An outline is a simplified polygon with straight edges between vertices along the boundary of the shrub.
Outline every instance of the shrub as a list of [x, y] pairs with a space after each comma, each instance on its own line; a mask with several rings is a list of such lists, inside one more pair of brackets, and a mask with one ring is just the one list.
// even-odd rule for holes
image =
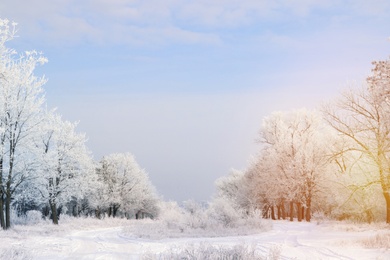
[[265, 259], [276, 260], [280, 258], [281, 251], [280, 247], [272, 247], [267, 255], [262, 255], [256, 248], [255, 244], [251, 245], [241, 244], [233, 246], [216, 246], [209, 243], [204, 242], [199, 244], [188, 244], [184, 246], [174, 246], [161, 253], [157, 255], [153, 255], [151, 254], [142, 256], [142, 259], [147, 260], [157, 259], [162, 260], [178, 259], [189, 260], [203, 259], [214, 260], [218, 260], [222, 259], [227, 260], [258, 260]]
[[238, 212], [232, 208], [227, 206], [225, 207], [222, 203], [214, 204], [207, 209], [194, 205], [192, 201], [190, 205], [186, 204], [184, 209], [179, 207], [174, 203], [168, 203], [164, 206], [158, 220], [147, 220], [139, 221], [133, 225], [129, 225], [123, 229], [123, 236], [138, 237], [153, 239], [173, 238], [184, 237], [211, 237], [235, 235], [244, 235], [253, 234], [269, 230], [271, 227], [270, 222], [262, 219], [260, 211], [254, 211], [246, 213]]
[[361, 240], [361, 244], [366, 248], [381, 248], [390, 249], [390, 233], [388, 232], [384, 233], [377, 234], [374, 236]]
[[224, 227], [228, 227], [232, 228], [237, 227], [237, 225], [243, 214], [242, 214], [241, 210], [238, 210], [232, 207], [232, 205], [225, 200], [220, 198], [213, 201], [213, 202], [210, 206], [208, 212], [209, 217], [214, 220], [218, 223], [223, 225]]
[[0, 259], [4, 259], [21, 260], [26, 260], [33, 259], [31, 255], [31, 253], [27, 252], [27, 250], [20, 246], [14, 245], [0, 252]]
[[34, 210], [29, 210], [31, 211], [27, 211], [26, 216], [26, 220], [27, 224], [37, 224], [42, 222], [43, 221], [42, 214], [40, 211]]
[[44, 222], [44, 219], [42, 218], [42, 214], [40, 211], [34, 210], [27, 211], [26, 215], [18, 215], [14, 209], [13, 211], [12, 209], [11, 214], [12, 225], [33, 225], [38, 224]]

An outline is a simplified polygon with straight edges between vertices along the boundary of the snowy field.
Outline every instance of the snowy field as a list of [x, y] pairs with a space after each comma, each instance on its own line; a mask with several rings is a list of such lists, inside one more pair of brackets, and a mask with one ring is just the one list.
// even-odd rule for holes
[[201, 247], [213, 246], [215, 248], [252, 248], [256, 253], [256, 258], [265, 259], [390, 259], [390, 229], [383, 224], [370, 225], [366, 224], [355, 225], [351, 224], [329, 222], [317, 223], [278, 221], [272, 222], [272, 229], [255, 235], [205, 238], [167, 238], [158, 240], [134, 238], [123, 232], [124, 228], [140, 223], [136, 221], [117, 220], [69, 219], [64, 221], [58, 227], [47, 223], [41, 223], [34, 225], [18, 225], [8, 231], [0, 231], [0, 259], [167, 259], [166, 252], [177, 252], [184, 248], [188, 251]]

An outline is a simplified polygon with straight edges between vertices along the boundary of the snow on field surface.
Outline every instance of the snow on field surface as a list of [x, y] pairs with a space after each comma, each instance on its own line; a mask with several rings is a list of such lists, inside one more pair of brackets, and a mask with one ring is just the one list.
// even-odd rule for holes
[[0, 259], [142, 259], [153, 256], [158, 259], [159, 254], [167, 251], [178, 250], [189, 245], [198, 246], [203, 243], [207, 243], [216, 247], [232, 247], [242, 244], [254, 246], [257, 252], [265, 258], [270, 256], [270, 252], [277, 252], [281, 259], [390, 259], [390, 228], [385, 225], [357, 225], [326, 222], [320, 224], [314, 223], [279, 221], [274, 221], [272, 230], [257, 234], [246, 236], [237, 236], [205, 238], [169, 238], [157, 240], [134, 238], [124, 235], [123, 226], [134, 225], [140, 222], [135, 221], [117, 220], [74, 219], [62, 222], [58, 227], [47, 223], [27, 226], [16, 226], [10, 231], [0, 231]]

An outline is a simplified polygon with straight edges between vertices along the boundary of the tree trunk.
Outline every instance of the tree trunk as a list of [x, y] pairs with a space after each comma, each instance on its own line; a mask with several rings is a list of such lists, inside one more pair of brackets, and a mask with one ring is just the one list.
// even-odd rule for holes
[[306, 216], [306, 221], [309, 222], [311, 221], [311, 202], [309, 199], [307, 202], [306, 214], [305, 218]]
[[271, 207], [271, 216], [272, 220], [276, 220], [275, 216], [275, 212], [273, 204]]
[[11, 200], [11, 174], [13, 167], [13, 159], [11, 163], [10, 161], [10, 166], [8, 178], [6, 185], [6, 189], [5, 194], [6, 195], [5, 202], [5, 211], [6, 209], [5, 216], [5, 225], [6, 229], [10, 228], [11, 226], [10, 220]]
[[[0, 163], [0, 224], [3, 229], [6, 229], [4, 215], [4, 199], [3, 175], [3, 156], [1, 156]], [[2, 146], [3, 144], [5, 142], [2, 142]]]
[[282, 219], [285, 220], [286, 219], [286, 215], [284, 201], [281, 203], [281, 207]]
[[7, 191], [6, 194], [6, 210], [5, 214], [6, 216], [5, 223], [6, 221], [5, 229], [6, 229], [10, 228], [11, 224], [10, 223], [10, 210], [11, 196], [10, 192]]
[[58, 225], [58, 218], [57, 211], [57, 207], [55, 202], [51, 200], [49, 200], [50, 208], [51, 206], [52, 218], [53, 224]]
[[[5, 229], [6, 229], [5, 223], [4, 212], [4, 196], [2, 191], [0, 190], [0, 222], [2, 228]], [[3, 188], [0, 185], [0, 189]]]
[[305, 207], [302, 206], [301, 208], [302, 216], [302, 220], [306, 219], [305, 218]]
[[265, 219], [269, 218], [268, 217], [268, 214], [269, 206], [267, 205], [263, 207], [263, 211], [262, 212], [264, 220]]
[[72, 213], [74, 217], [77, 217], [78, 215], [78, 207], [79, 206], [75, 205], [73, 207], [73, 212]]
[[112, 206], [110, 206], [108, 212], [108, 217], [111, 217], [112, 211]]
[[289, 212], [290, 216], [290, 221], [293, 221], [294, 205], [294, 203], [292, 200], [290, 203], [290, 210], [289, 208], [290, 214]]
[[116, 216], [116, 208], [117, 207], [113, 206], [112, 213], [112, 217], [115, 218]]
[[113, 207], [113, 217], [115, 218], [117, 216], [117, 212], [120, 207], [120, 205], [114, 204]]
[[45, 217], [49, 216], [50, 212], [50, 210], [48, 206], [46, 205], [42, 210], [43, 217], [44, 215]]
[[385, 198], [386, 204], [386, 213], [387, 211], [386, 219], [386, 223], [389, 224], [390, 224], [390, 191], [386, 191], [383, 193]]
[[281, 208], [280, 204], [278, 205], [277, 206], [277, 217], [279, 221], [281, 218]]
[[10, 144], [9, 159], [10, 157], [8, 173], [8, 178], [6, 184], [6, 189], [5, 193], [6, 197], [5, 200], [6, 206], [5, 204], [6, 210], [5, 214], [6, 220], [6, 229], [10, 228], [10, 214], [11, 194], [12, 196], [11, 187], [12, 177], [13, 173], [14, 161], [15, 149], [15, 145], [12, 140], [12, 142]]
[[301, 222], [302, 220], [302, 208], [301, 210], [302, 206], [301, 208], [301, 203], [297, 203], [297, 209], [298, 217], [298, 221]]
[[96, 207], [98, 208], [95, 210], [95, 217], [99, 219], [101, 219], [101, 214], [100, 207]]

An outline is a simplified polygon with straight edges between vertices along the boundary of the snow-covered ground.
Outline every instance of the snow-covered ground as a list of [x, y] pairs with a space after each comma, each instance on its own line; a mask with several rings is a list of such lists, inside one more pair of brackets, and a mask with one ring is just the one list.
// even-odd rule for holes
[[[272, 230], [255, 235], [206, 238], [176, 238], [157, 240], [131, 238], [124, 235], [122, 231], [122, 226], [138, 223], [134, 221], [127, 222], [123, 220], [112, 223], [105, 221], [94, 220], [92, 224], [85, 224], [88, 220], [78, 220], [74, 223], [68, 222], [58, 226], [47, 224], [42, 224], [30, 226], [15, 226], [11, 231], [0, 231], [0, 259], [140, 259], [146, 255], [151, 256], [175, 248], [182, 248], [190, 244], [197, 245], [204, 242], [217, 246], [231, 247], [238, 244], [254, 245], [261, 254], [266, 256], [273, 252], [279, 254], [281, 259], [390, 259], [390, 229], [384, 225], [363, 225], [355, 226], [351, 224], [336, 224], [332, 222], [325, 222], [321, 224], [314, 223], [279, 221], [274, 221]], [[372, 240], [379, 239], [387, 239], [381, 248], [367, 248]]]

